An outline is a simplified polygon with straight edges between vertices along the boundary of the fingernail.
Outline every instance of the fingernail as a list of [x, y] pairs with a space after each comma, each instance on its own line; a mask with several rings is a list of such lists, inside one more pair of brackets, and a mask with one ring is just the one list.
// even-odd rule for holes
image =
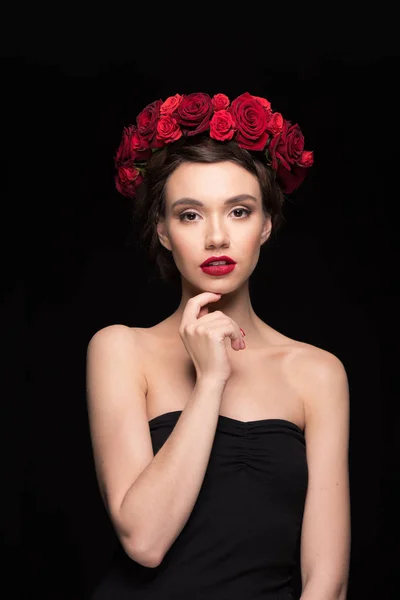
[[243, 336], [245, 336], [246, 335], [242, 328], [240, 328], [240, 330]]

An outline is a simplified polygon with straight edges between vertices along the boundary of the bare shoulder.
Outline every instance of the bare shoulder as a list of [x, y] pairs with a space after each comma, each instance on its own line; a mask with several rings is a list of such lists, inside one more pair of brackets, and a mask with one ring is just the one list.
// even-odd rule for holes
[[334, 354], [328, 351], [308, 343], [295, 340], [290, 340], [290, 353], [294, 367], [298, 369], [299, 375], [303, 374], [308, 378], [311, 374], [315, 375], [318, 374], [321, 376], [337, 372], [344, 369], [342, 361]]
[[328, 351], [310, 344], [301, 342], [295, 342], [291, 356], [291, 370], [298, 384], [298, 388], [303, 399], [306, 422], [311, 415], [321, 411], [337, 409], [341, 407], [347, 408], [349, 400], [349, 387], [347, 374], [343, 362], [334, 354]]
[[135, 369], [136, 374], [138, 374], [145, 390], [147, 386], [142, 365], [142, 339], [135, 327], [131, 327], [121, 324], [114, 324], [105, 327], [97, 331], [90, 340], [87, 349], [87, 357], [88, 365], [95, 364], [102, 368], [112, 362], [124, 360], [123, 361], [131, 364]]
[[108, 343], [133, 343], [135, 338], [135, 328], [130, 327], [122, 324], [114, 324], [105, 327], [97, 331], [91, 338], [89, 343], [89, 347], [101, 345]]
[[[106, 326], [95, 333], [91, 339], [88, 346], [88, 353], [94, 353], [111, 352], [122, 353], [144, 367], [146, 360], [146, 356], [151, 355], [154, 361], [159, 353], [159, 349], [163, 347], [170, 348], [172, 339], [171, 332], [161, 323], [147, 328], [141, 327], [132, 327], [121, 324], [117, 324]], [[145, 378], [143, 367], [143, 378]]]
[[333, 369], [343, 367], [341, 361], [332, 353], [309, 343], [297, 340], [285, 335], [277, 331], [268, 326], [268, 345], [282, 351], [288, 363], [295, 374], [308, 376], [316, 369], [320, 370], [325, 369]]

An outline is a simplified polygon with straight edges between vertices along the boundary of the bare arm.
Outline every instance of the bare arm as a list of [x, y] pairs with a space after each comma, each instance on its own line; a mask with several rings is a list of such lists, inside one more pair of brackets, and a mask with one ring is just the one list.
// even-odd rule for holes
[[158, 565], [185, 525], [193, 509], [205, 475], [215, 435], [221, 401], [225, 383], [217, 378], [199, 378], [194, 389], [171, 434], [155, 456], [153, 454], [145, 401], [145, 385], [141, 378], [140, 353], [134, 331], [122, 326], [112, 326], [100, 331], [89, 343], [87, 363], [87, 385], [90, 426], [98, 479], [103, 498], [115, 529], [128, 555], [145, 566], [154, 567]]
[[127, 491], [120, 509], [120, 518], [129, 523], [132, 530], [138, 537], [139, 547], [144, 547], [150, 557], [154, 557], [156, 564], [160, 562], [185, 525], [192, 511], [202, 485], [209, 459], [215, 434], [223, 388], [219, 383], [205, 380], [197, 382], [193, 393], [169, 437], [154, 458]]
[[301, 567], [303, 587], [301, 600], [345, 600], [347, 591], [350, 547], [350, 505], [348, 461], [349, 415], [349, 393], [347, 377], [343, 364], [333, 354], [323, 351], [304, 372], [307, 378], [306, 389], [306, 425], [305, 429], [309, 475], [309, 482], [303, 521], [301, 547]]

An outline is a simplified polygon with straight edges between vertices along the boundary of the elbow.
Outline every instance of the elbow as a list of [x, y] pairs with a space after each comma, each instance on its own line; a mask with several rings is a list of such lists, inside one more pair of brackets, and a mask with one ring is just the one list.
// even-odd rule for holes
[[129, 540], [122, 543], [124, 549], [126, 553], [130, 559], [145, 567], [150, 568], [154, 568], [158, 567], [161, 563], [163, 558], [160, 554], [150, 550], [146, 547], [143, 546], [139, 547], [138, 544], [134, 544]]
[[128, 557], [135, 562], [147, 568], [156, 568], [162, 562], [163, 556], [154, 550], [147, 541], [143, 541], [144, 537], [149, 537], [138, 533], [137, 531], [133, 532], [126, 524], [121, 517], [121, 512], [119, 511], [114, 515], [113, 524], [122, 547]]

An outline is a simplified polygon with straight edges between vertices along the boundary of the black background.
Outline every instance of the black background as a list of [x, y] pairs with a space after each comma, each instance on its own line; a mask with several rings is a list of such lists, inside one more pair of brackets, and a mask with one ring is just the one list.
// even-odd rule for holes
[[85, 403], [85, 352], [91, 336], [100, 328], [116, 322], [145, 328], [170, 315], [179, 303], [179, 292], [151, 277], [151, 267], [132, 237], [128, 202], [114, 190], [113, 157], [123, 129], [148, 102], [177, 93], [222, 92], [233, 98], [245, 91], [270, 99], [273, 108], [302, 127], [308, 149], [315, 150], [315, 164], [303, 185], [285, 205], [285, 225], [277, 240], [263, 255], [251, 281], [252, 302], [258, 316], [283, 333], [334, 352], [346, 366], [351, 392], [350, 468], [352, 504], [352, 554], [348, 598], [392, 598], [397, 591], [399, 478], [398, 287], [398, 106], [399, 50], [394, 16], [382, 6], [378, 16], [324, 8], [324, 14], [304, 13], [276, 16], [248, 8], [250, 14], [203, 14], [187, 15], [175, 6], [163, 7], [165, 15], [151, 6], [133, 5], [132, 14], [95, 12], [86, 15], [39, 7], [24, 8], [23, 23], [17, 12], [4, 20], [2, 37], [3, 125], [2, 228], [4, 248], [2, 329], [6, 347], [4, 382], [11, 385], [4, 401], [2, 465], [6, 483], [2, 496], [2, 528], [6, 545], [5, 579], [25, 589], [24, 598], [86, 599], [102, 574], [115, 545], [115, 537], [102, 504], [94, 474]]

